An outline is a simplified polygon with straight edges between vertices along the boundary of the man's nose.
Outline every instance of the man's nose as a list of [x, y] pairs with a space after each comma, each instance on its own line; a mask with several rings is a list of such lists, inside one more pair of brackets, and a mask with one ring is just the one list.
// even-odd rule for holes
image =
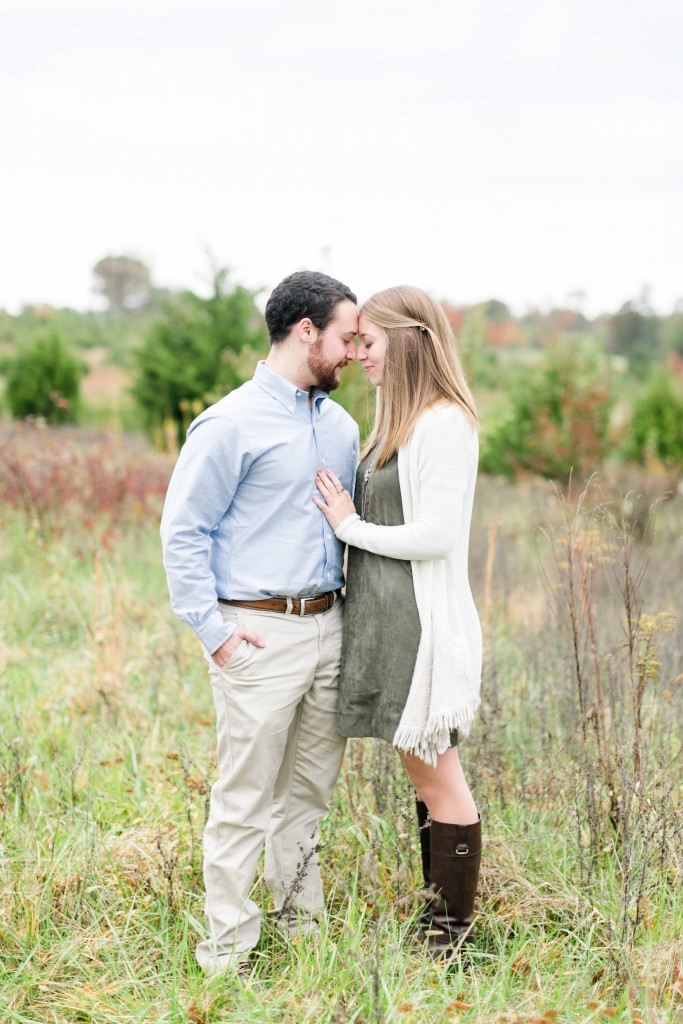
[[355, 361], [357, 358], [357, 352], [356, 345], [352, 342], [347, 351], [347, 361]]

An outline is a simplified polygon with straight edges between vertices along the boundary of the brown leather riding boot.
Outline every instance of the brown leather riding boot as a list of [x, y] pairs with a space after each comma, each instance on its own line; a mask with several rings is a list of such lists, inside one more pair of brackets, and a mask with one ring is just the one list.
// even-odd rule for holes
[[[418, 834], [420, 845], [423, 882], [424, 891], [430, 890], [430, 856], [431, 834], [431, 820], [427, 806], [423, 801], [416, 797], [416, 806], [418, 829]], [[419, 941], [423, 941], [426, 933], [431, 925], [428, 909], [428, 903], [424, 903], [416, 922], [415, 933]]]
[[423, 877], [425, 890], [430, 887], [430, 849], [431, 821], [426, 803], [416, 797], [416, 807]]
[[435, 957], [448, 956], [462, 944], [471, 941], [471, 929], [474, 917], [474, 904], [478, 881], [481, 857], [481, 818], [476, 823], [469, 825], [448, 824], [433, 820], [431, 825], [430, 856], [430, 872], [431, 884], [434, 894], [427, 907], [430, 925], [427, 934], [428, 951]]

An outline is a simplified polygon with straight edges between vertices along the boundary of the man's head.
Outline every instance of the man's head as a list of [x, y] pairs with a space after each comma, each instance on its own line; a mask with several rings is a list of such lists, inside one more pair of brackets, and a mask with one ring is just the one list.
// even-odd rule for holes
[[341, 302], [348, 301], [356, 305], [357, 301], [356, 297], [346, 285], [322, 273], [311, 271], [299, 271], [290, 275], [278, 284], [268, 299], [265, 312], [265, 317], [271, 344], [278, 344], [287, 338], [293, 326], [299, 323], [303, 318], [308, 318], [319, 331], [324, 332], [333, 316], [336, 306]]
[[[358, 322], [355, 296], [347, 286], [323, 273], [302, 271], [290, 275], [275, 288], [268, 301], [265, 313], [273, 354], [279, 353], [289, 360], [288, 351], [298, 365], [302, 387], [317, 386], [329, 392], [339, 387], [341, 369], [355, 358], [355, 338]], [[300, 362], [302, 356], [305, 360], [305, 367]]]

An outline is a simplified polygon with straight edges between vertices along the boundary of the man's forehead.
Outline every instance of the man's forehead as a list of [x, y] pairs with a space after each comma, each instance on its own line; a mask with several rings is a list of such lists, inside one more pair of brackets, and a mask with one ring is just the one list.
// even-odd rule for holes
[[329, 323], [333, 323], [347, 330], [357, 332], [358, 322], [358, 312], [354, 303], [349, 300], [345, 300], [337, 305], [332, 318]]

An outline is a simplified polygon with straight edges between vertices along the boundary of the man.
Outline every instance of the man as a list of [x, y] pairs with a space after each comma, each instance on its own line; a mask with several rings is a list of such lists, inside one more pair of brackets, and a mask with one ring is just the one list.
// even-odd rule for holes
[[202, 413], [190, 427], [170, 483], [160, 526], [172, 608], [197, 633], [207, 659], [216, 708], [218, 779], [212, 788], [209, 817], [203, 839], [208, 937], [197, 946], [197, 960], [208, 973], [242, 964], [260, 936], [260, 909], [249, 895], [265, 841], [265, 877], [283, 928], [311, 926], [324, 905], [317, 854], [318, 824], [328, 807], [341, 764], [345, 741], [337, 735], [336, 718], [343, 604], [341, 597], [343, 549], [312, 499], [317, 467], [331, 467], [348, 490], [353, 490], [358, 451], [358, 426], [328, 394], [339, 386], [343, 366], [355, 358], [356, 297], [344, 284], [318, 272], [296, 272], [280, 283], [269, 298], [265, 314], [271, 342], [270, 356], [257, 366], [254, 378]]

